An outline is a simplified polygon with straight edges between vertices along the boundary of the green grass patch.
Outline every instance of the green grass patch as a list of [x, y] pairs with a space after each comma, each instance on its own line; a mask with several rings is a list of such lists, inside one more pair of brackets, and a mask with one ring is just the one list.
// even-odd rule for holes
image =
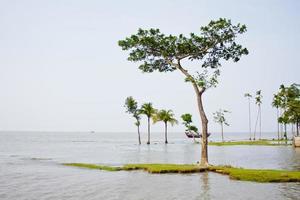
[[280, 170], [258, 169], [249, 169], [237, 168], [225, 166], [213, 166], [211, 167], [210, 167], [209, 171], [214, 171], [214, 172], [228, 175], [232, 179], [246, 181], [263, 182], [261, 183], [270, 182], [300, 182], [300, 171], [290, 171]]
[[150, 173], [196, 173], [205, 172], [209, 171], [225, 175], [228, 175], [231, 179], [244, 181], [263, 182], [261, 183], [270, 182], [300, 182], [300, 171], [271, 170], [267, 169], [249, 169], [237, 168], [229, 166], [211, 166], [207, 168], [200, 167], [199, 165], [185, 164], [127, 164], [121, 167], [116, 167], [100, 165], [93, 164], [77, 163], [68, 163], [63, 165], [67, 166], [71, 166], [92, 169], [104, 170], [109, 171], [121, 171], [142, 170], [146, 171]]
[[144, 170], [150, 173], [192, 173], [201, 172], [207, 170], [204, 168], [202, 168], [197, 165], [187, 164], [128, 164], [123, 166], [123, 170]]
[[105, 166], [105, 165], [88, 164], [84, 163], [65, 163], [62, 165], [69, 166], [78, 167], [82, 168], [95, 169], [99, 170], [112, 171], [118, 171], [122, 170], [122, 167]]
[[248, 141], [236, 141], [218, 142], [209, 142], [209, 145], [216, 146], [225, 146], [242, 145], [253, 145], [270, 146], [281, 146], [292, 145], [286, 141], [280, 140], [281, 141], [273, 140], [254, 140], [250, 141], [250, 140]]

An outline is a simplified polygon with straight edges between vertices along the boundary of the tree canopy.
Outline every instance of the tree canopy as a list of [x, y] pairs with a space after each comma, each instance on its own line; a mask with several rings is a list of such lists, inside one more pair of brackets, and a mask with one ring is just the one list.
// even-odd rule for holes
[[229, 112], [228, 110], [224, 110], [220, 109], [214, 113], [213, 114], [214, 121], [217, 123], [224, 124], [228, 126], [229, 126], [229, 124], [226, 120], [225, 115], [225, 113], [229, 113]]
[[168, 123], [168, 122], [172, 125], [179, 123], [176, 121], [178, 120], [176, 120], [172, 110], [167, 110], [161, 109], [163, 110], [159, 110], [153, 117], [153, 122], [155, 123], [159, 121], [163, 121], [164, 123]]
[[[128, 37], [124, 40], [120, 40], [118, 44], [122, 47], [123, 50], [130, 50], [128, 60], [136, 62], [141, 61], [143, 62], [138, 66], [141, 71], [149, 73], [156, 71], [163, 72], [171, 72], [178, 69], [182, 71], [186, 76], [186, 81], [190, 81], [197, 84], [199, 87], [206, 88], [214, 86], [217, 84], [217, 78], [220, 73], [218, 69], [221, 65], [221, 60], [232, 60], [235, 62], [239, 61], [241, 56], [244, 54], [248, 54], [248, 50], [235, 42], [237, 35], [246, 32], [246, 26], [240, 24], [232, 25], [231, 20], [221, 18], [218, 20], [212, 21], [206, 26], [200, 27], [200, 34], [190, 33], [188, 37], [181, 34], [177, 36], [162, 34], [159, 29], [148, 29], [150, 30], [139, 29], [137, 33]], [[205, 70], [201, 73], [197, 73], [193, 75], [189, 74], [186, 70], [180, 68], [180, 61], [184, 59], [193, 60], [202, 60], [201, 68], [210, 68], [215, 69], [213, 74], [208, 80], [208, 71]]]

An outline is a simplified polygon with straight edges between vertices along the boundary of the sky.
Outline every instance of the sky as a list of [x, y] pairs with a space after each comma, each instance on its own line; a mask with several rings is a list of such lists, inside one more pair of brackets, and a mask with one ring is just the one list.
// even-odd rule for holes
[[[139, 103], [152, 102], [157, 109], [172, 109], [178, 119], [183, 112], [193, 114], [195, 124], [200, 125], [199, 115], [197, 111], [196, 100], [192, 86], [184, 82], [184, 77], [177, 71], [170, 73], [142, 73], [138, 68], [138, 64], [127, 61], [128, 52], [122, 51], [116, 42], [136, 32], [138, 28], [159, 28], [164, 34], [180, 34], [199, 33], [200, 27], [205, 25], [211, 20], [215, 20], [221, 17], [231, 19], [233, 23], [247, 24], [247, 32], [238, 38], [238, 42], [249, 49], [249, 55], [244, 56], [239, 63], [223, 62], [218, 86], [204, 93], [204, 107], [208, 117], [210, 131], [219, 131], [221, 127], [212, 120], [212, 113], [221, 108], [232, 111], [226, 116], [230, 126], [225, 128], [225, 132], [248, 131], [248, 105], [244, 93], [254, 93], [261, 88], [263, 97], [262, 112], [262, 131], [276, 131], [276, 111], [271, 105], [273, 95], [278, 89], [280, 84], [300, 83], [300, 4], [299, 0], [249, 0], [245, 1], [235, 0], [153, 0], [149, 1], [137, 0], [118, 1], [84, 0], [0, 0], [0, 130], [55, 131], [92, 131], [127, 132], [136, 130], [132, 117], [125, 113], [124, 104], [126, 96], [133, 96]], [[152, 126], [152, 131], [163, 131], [163, 123], [158, 123]], [[255, 121], [257, 108], [252, 101], [252, 121]], [[172, 131], [183, 131], [184, 127], [180, 124], [169, 129]], [[141, 130], [146, 132], [146, 119], [143, 117]]]

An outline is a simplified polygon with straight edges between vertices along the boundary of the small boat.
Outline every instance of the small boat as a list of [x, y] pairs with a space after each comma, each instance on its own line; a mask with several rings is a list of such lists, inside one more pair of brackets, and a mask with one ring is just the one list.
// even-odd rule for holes
[[[186, 136], [189, 138], [202, 138], [202, 134], [200, 134], [196, 132], [187, 131], [186, 133], [185, 131]], [[212, 133], [208, 133], [208, 138], [211, 134]]]

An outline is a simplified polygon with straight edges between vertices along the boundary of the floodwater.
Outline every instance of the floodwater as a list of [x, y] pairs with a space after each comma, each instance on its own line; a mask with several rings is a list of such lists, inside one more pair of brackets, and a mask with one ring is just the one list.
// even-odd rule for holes
[[[300, 183], [258, 183], [230, 180], [228, 176], [212, 173], [187, 174], [150, 174], [141, 171], [127, 172], [110, 172], [69, 167], [60, 164], [67, 162], [76, 162], [95, 163], [111, 165], [120, 165], [128, 163], [196, 163], [200, 158], [200, 145], [193, 142], [185, 137], [183, 133], [169, 133], [169, 145], [163, 144], [163, 133], [152, 133], [152, 145], [146, 145], [144, 140], [141, 146], [137, 145], [136, 133], [90, 133], [40, 132], [0, 132], [0, 199], [19, 200], [42, 200], [73, 199], [102, 200], [127, 199], [131, 200], [180, 199], [231, 199], [300, 199]], [[226, 146], [222, 147], [210, 146], [209, 151], [210, 164], [229, 164], [235, 166], [249, 168], [259, 168], [300, 170], [300, 149], [295, 149], [290, 146]], [[233, 133], [235, 134], [226, 134], [227, 139], [240, 139], [249, 137], [244, 134]], [[263, 137], [271, 138], [275, 133], [264, 133]], [[211, 140], [218, 139], [219, 135], [212, 135]], [[141, 138], [146, 139], [145, 132]]]

